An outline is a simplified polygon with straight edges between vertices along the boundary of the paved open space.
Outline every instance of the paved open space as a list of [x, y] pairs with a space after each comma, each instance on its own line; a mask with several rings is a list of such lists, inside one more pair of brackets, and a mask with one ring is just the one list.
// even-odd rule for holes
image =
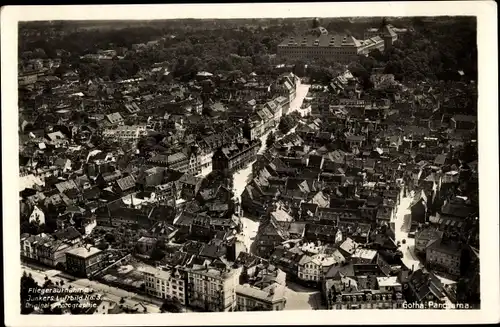
[[309, 84], [298, 84], [297, 86], [295, 99], [290, 103], [290, 108], [289, 113], [291, 113], [300, 109], [305, 98], [309, 90], [310, 86]]
[[315, 289], [307, 288], [292, 282], [287, 282], [287, 286], [285, 295], [287, 299], [285, 310], [316, 310], [325, 309], [321, 302], [321, 295], [319, 291]]

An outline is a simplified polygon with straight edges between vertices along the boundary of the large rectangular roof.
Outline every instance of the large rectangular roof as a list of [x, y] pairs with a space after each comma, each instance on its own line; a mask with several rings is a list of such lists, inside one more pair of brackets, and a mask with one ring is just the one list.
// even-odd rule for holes
[[278, 45], [285, 47], [289, 46], [322, 47], [360, 47], [362, 43], [352, 36], [349, 36], [345, 34], [337, 34], [335, 35], [322, 35], [316, 36], [312, 35], [300, 36], [291, 36], [287, 38], [281, 43]]

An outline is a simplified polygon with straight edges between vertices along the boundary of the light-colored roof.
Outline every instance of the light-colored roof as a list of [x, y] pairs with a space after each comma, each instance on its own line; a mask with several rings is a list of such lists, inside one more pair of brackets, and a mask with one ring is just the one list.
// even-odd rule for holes
[[153, 275], [157, 278], [164, 279], [166, 280], [170, 278], [175, 275], [172, 274], [174, 270], [163, 267], [158, 268], [146, 265], [141, 265], [137, 270], [143, 273]]
[[68, 254], [80, 257], [81, 258], [87, 258], [103, 251], [95, 247], [91, 247], [87, 248], [83, 247], [79, 247], [68, 251], [67, 254]]
[[387, 277], [377, 277], [377, 282], [379, 287], [390, 287], [401, 286], [401, 285], [398, 280], [398, 277], [396, 276], [391, 276]]
[[236, 294], [240, 296], [249, 297], [262, 301], [269, 302], [274, 302], [286, 299], [285, 298], [285, 288], [281, 285], [276, 283], [262, 289], [252, 286], [248, 284], [242, 285], [236, 285]]
[[39, 177], [35, 176], [32, 174], [24, 176], [23, 176], [19, 178], [20, 187], [19, 191], [22, 191], [27, 188], [31, 188], [35, 185], [44, 186], [45, 184]]
[[168, 163], [174, 163], [178, 162], [182, 160], [184, 160], [188, 157], [184, 154], [185, 153], [179, 152], [168, 156], [167, 159]]
[[55, 186], [58, 190], [58, 191], [62, 193], [67, 190], [72, 189], [77, 189], [77, 186], [73, 180], [68, 180], [70, 181], [66, 181], [59, 183], [58, 182]]
[[120, 114], [121, 113], [116, 112], [111, 114], [106, 115], [106, 116], [111, 123], [122, 121], [123, 119]]
[[52, 141], [67, 139], [66, 138], [60, 131], [56, 131], [58, 132], [55, 132], [47, 134], [48, 138]]
[[354, 252], [352, 256], [354, 258], [359, 258], [369, 260], [373, 260], [377, 254], [377, 251], [375, 250], [369, 249], [365, 249], [357, 248]]
[[356, 249], [358, 244], [350, 238], [348, 238], [341, 244], [340, 249], [341, 249], [351, 254], [355, 252], [355, 248]]
[[118, 180], [117, 181], [118, 187], [123, 191], [130, 189], [135, 186], [135, 179], [133, 176], [129, 175], [130, 176], [127, 176]]
[[313, 258], [312, 262], [319, 266], [328, 267], [333, 265], [337, 263], [345, 261], [345, 258], [339, 253], [338, 252], [336, 256], [331, 255], [319, 254], [313, 256]]
[[281, 209], [279, 209], [271, 213], [271, 216], [278, 222], [291, 222], [293, 221], [293, 217], [292, 217], [285, 211]]

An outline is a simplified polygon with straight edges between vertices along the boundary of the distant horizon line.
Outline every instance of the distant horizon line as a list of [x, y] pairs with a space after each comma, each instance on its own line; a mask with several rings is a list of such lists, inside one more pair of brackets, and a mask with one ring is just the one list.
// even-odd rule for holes
[[447, 15], [425, 16], [397, 16], [383, 15], [379, 16], [375, 15], [373, 16], [327, 16], [281, 17], [250, 17], [228, 18], [220, 18], [216, 17], [210, 18], [154, 18], [150, 19], [142, 18], [130, 18], [124, 19], [120, 18], [96, 19], [74, 19], [70, 18], [66, 19], [36, 20], [21, 21], [18, 23], [40, 23], [63, 22], [72, 22], [76, 23], [80, 22], [97, 23], [120, 22], [148, 22], [171, 21], [180, 21], [191, 20], [195, 21], [210, 20], [238, 21], [247, 20], [310, 20], [315, 18], [322, 19], [329, 19], [348, 20], [355, 19], [366, 20], [387, 18], [392, 19], [405, 19], [420, 18], [429, 20], [443, 18], [455, 18], [459, 19], [464, 18], [477, 18], [473, 15]]

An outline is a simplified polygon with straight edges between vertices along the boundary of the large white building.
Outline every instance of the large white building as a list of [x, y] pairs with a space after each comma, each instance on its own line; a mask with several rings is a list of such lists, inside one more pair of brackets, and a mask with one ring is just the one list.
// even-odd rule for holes
[[182, 272], [175, 268], [159, 267], [160, 268], [148, 267], [140, 267], [144, 275], [146, 293], [153, 296], [163, 299], [177, 299], [181, 304], [185, 305], [186, 301], [185, 297], [186, 291], [184, 276]]
[[319, 282], [323, 280], [325, 274], [331, 266], [345, 262], [345, 259], [340, 252], [336, 251], [332, 255], [318, 254], [312, 256], [304, 255], [300, 260], [298, 264], [298, 276], [300, 280], [311, 282]]

